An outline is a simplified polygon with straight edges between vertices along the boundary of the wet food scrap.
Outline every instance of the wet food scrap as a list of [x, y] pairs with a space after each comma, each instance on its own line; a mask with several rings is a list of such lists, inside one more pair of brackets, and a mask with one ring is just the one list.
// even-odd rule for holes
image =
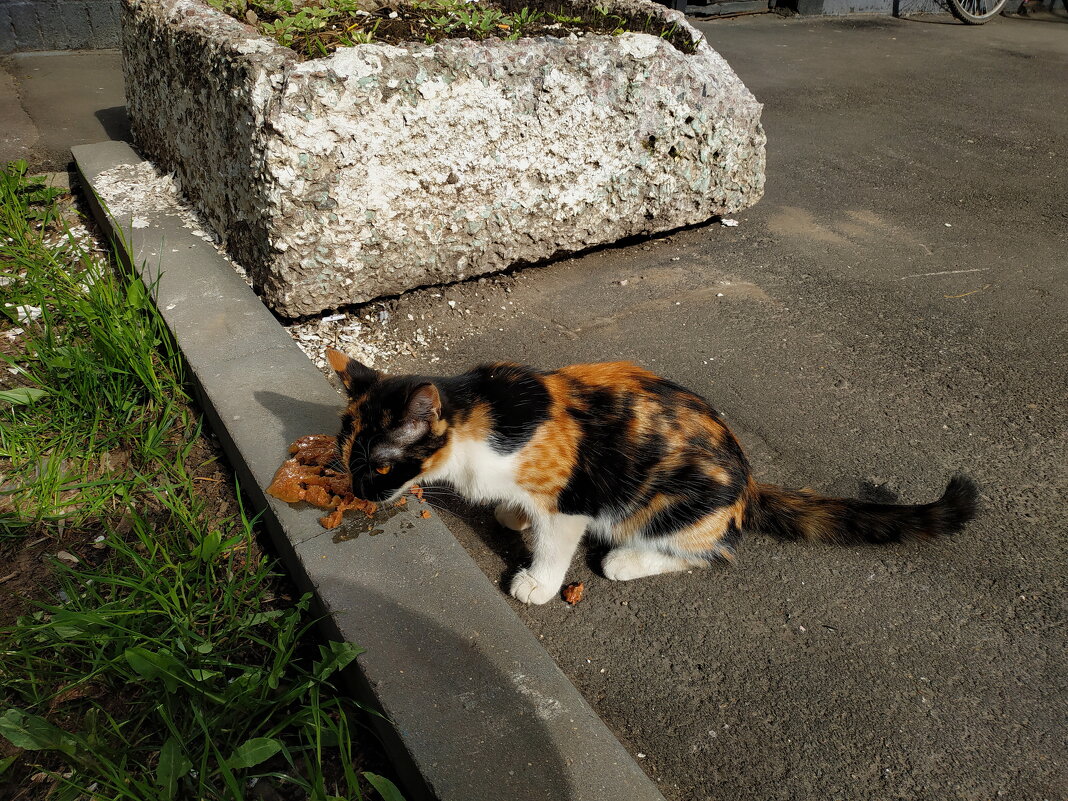
[[375, 503], [356, 498], [351, 491], [351, 484], [347, 474], [335, 469], [337, 456], [335, 437], [328, 435], [309, 435], [298, 439], [289, 448], [290, 458], [286, 460], [276, 473], [267, 491], [272, 496], [288, 503], [304, 501], [320, 508], [332, 510], [328, 515], [320, 518], [319, 522], [325, 529], [332, 529], [340, 525], [344, 511], [357, 510], [364, 512], [367, 517], [372, 517], [378, 509]]
[[578, 582], [569, 584], [563, 588], [561, 593], [563, 598], [569, 605], [573, 606], [582, 600], [584, 592], [584, 582]]

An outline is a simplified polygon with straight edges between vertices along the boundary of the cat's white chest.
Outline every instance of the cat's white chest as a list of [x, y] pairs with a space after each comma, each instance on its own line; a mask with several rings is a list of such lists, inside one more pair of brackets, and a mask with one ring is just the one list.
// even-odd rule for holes
[[452, 484], [461, 495], [474, 502], [499, 502], [503, 501], [524, 502], [527, 494], [516, 484], [517, 454], [497, 454], [485, 441], [465, 440], [452, 443], [448, 460], [432, 476], [433, 480], [442, 480]]

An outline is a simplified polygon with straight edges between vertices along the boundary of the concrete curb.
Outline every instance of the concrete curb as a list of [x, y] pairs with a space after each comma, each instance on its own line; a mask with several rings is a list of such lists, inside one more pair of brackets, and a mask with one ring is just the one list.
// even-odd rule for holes
[[[334, 431], [341, 399], [256, 296], [212, 246], [196, 236], [175, 216], [163, 213], [141, 214], [149, 223], [133, 229], [130, 216], [109, 217], [91, 191], [87, 193], [96, 219], [154, 292], [156, 303], [186, 358], [199, 401], [253, 505], [259, 511], [289, 571], [299, 586], [312, 590], [327, 617], [328, 633], [368, 649], [358, 660], [357, 688], [392, 721], [394, 729], [383, 724], [383, 736], [410, 800], [436, 797], [445, 801], [548, 799], [555, 801], [664, 801], [661, 795], [438, 518], [423, 519], [408, 507], [367, 526], [352, 520], [333, 532], [323, 532], [315, 510], [291, 507], [263, 493], [290, 442], [303, 434]], [[103, 170], [143, 161], [126, 143], [109, 142], [72, 148], [83, 185], [90, 189]]]

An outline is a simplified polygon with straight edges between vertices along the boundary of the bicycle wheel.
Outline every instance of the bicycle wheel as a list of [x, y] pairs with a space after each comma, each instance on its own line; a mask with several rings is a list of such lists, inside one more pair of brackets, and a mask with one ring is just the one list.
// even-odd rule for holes
[[1008, 0], [948, 0], [952, 13], [959, 19], [968, 24], [983, 24], [999, 13]]

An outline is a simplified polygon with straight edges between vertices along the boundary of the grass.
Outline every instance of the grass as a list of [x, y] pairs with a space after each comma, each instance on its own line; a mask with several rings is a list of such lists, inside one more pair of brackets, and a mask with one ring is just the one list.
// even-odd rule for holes
[[[0, 408], [0, 457], [6, 460], [4, 488], [0, 489], [0, 512], [19, 510], [8, 518], [0, 536], [20, 536], [24, 528], [64, 520], [76, 525], [86, 519], [107, 517], [125, 481], [112, 475], [110, 455], [121, 461], [130, 460], [136, 470], [150, 463], [162, 469], [182, 466], [181, 452], [164, 447], [168, 438], [188, 442], [192, 427], [178, 356], [141, 282], [119, 282], [106, 259], [95, 258], [56, 218], [56, 190], [26, 182], [24, 166], [16, 165], [0, 173], [0, 312], [9, 318], [8, 333], [22, 329], [17, 338], [21, 353], [3, 355], [15, 380]], [[47, 232], [53, 240], [49, 245], [42, 238]]]
[[356, 768], [357, 707], [331, 684], [360, 651], [347, 643], [315, 644], [309, 630], [308, 598], [289, 599], [282, 577], [259, 550], [253, 521], [235, 498], [232, 514], [219, 514], [217, 498], [207, 498], [196, 478], [205, 461], [199, 420], [184, 390], [180, 357], [140, 281], [127, 281], [65, 224], [59, 193], [27, 178], [25, 164], [15, 163], [0, 171], [0, 313], [0, 341], [6, 366], [0, 388], [0, 554], [11, 567], [35, 543], [47, 542], [47, 572], [21, 584], [24, 613], [0, 630], [0, 795], [37, 799], [247, 799], [265, 781], [286, 799], [362, 799], [370, 788], [388, 801], [401, 798], [389, 779]]

